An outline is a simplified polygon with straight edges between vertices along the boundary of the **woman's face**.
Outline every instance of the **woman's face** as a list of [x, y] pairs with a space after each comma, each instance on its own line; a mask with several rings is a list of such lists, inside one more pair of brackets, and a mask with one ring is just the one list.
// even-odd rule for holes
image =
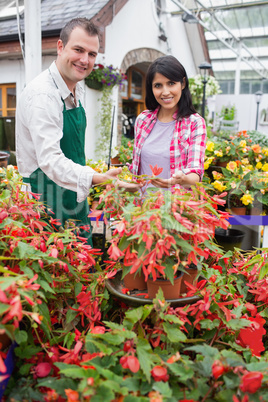
[[[152, 82], [152, 90], [156, 100], [163, 109], [169, 111], [173, 114], [178, 108], [178, 103], [181, 97], [182, 91], [185, 87], [185, 83], [170, 80], [170, 79], [159, 73], [156, 73]], [[185, 77], [184, 80], [185, 82]]]

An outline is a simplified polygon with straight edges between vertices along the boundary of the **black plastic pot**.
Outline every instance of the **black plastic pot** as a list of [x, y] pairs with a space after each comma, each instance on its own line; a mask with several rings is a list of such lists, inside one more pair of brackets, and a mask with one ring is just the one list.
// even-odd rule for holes
[[244, 238], [245, 234], [243, 231], [236, 229], [226, 229], [228, 230], [222, 229], [215, 229], [215, 239], [216, 241], [225, 251], [234, 250], [234, 248], [241, 248], [241, 245]]

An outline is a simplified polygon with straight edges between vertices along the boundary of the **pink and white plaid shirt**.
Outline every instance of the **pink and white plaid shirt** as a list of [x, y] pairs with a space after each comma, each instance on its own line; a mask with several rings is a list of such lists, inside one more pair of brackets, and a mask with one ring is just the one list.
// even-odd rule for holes
[[[204, 160], [206, 145], [206, 127], [204, 119], [197, 113], [189, 116], [189, 117], [176, 120], [173, 136], [170, 147], [170, 167], [171, 177], [176, 171], [181, 170], [184, 174], [194, 173], [198, 174], [201, 181], [204, 171]], [[139, 174], [141, 149], [146, 139], [151, 132], [157, 120], [158, 107], [155, 111], [144, 110], [137, 118], [135, 122], [135, 138], [132, 163], [129, 167], [129, 170], [134, 174]], [[174, 114], [172, 118], [176, 119], [176, 114]]]

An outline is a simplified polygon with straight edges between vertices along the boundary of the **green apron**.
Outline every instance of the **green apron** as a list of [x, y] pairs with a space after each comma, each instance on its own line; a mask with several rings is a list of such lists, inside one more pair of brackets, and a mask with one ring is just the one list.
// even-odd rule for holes
[[[90, 218], [88, 217], [89, 211], [89, 207], [87, 199], [79, 204], [76, 200], [77, 198], [77, 193], [59, 186], [54, 182], [38, 167], [30, 176], [30, 178], [24, 178], [23, 181], [31, 184], [31, 191], [40, 195], [40, 200], [46, 205], [48, 214], [54, 218], [60, 220], [62, 226], [65, 226], [65, 222], [70, 219], [74, 221], [75, 225], [79, 228], [79, 235], [87, 239], [87, 243], [92, 246], [92, 238]], [[63, 114], [63, 136], [60, 142], [61, 149], [65, 156], [74, 162], [83, 166], [87, 165], [84, 151], [85, 143], [86, 116], [84, 109], [79, 100], [79, 107], [67, 110], [63, 98], [62, 100], [64, 105]], [[86, 230], [80, 227], [86, 225]]]

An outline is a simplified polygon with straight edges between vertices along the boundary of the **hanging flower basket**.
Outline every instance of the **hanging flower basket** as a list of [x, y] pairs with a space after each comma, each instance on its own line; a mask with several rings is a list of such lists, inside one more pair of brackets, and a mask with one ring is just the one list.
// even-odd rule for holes
[[99, 91], [103, 89], [103, 83], [99, 82], [95, 80], [93, 80], [87, 79], [86, 84], [88, 87], [92, 89], [99, 90]]
[[101, 64], [95, 64], [93, 69], [89, 76], [85, 78], [85, 82], [88, 87], [94, 89], [103, 91], [104, 87], [112, 88], [116, 85], [120, 85], [126, 78], [126, 75], [116, 68], [111, 65], [109, 66], [105, 66]]

